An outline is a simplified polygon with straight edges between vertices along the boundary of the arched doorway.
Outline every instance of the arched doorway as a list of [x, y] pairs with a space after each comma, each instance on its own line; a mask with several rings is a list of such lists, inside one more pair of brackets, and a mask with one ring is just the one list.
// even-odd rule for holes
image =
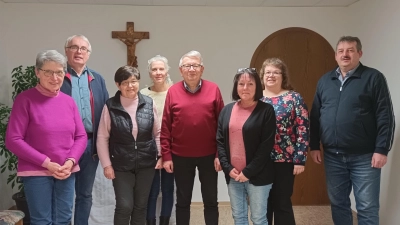
[[[338, 65], [334, 58], [334, 50], [330, 44], [322, 36], [315, 32], [304, 28], [296, 28], [286, 28], [275, 32], [266, 38], [258, 47], [253, 55], [250, 66], [255, 68], [259, 71], [264, 60], [271, 57], [277, 57], [283, 60], [287, 64], [289, 71], [290, 80], [296, 91], [301, 93], [310, 111], [318, 80], [321, 76]], [[292, 200], [294, 205], [324, 205], [329, 204], [326, 188], [324, 166], [315, 164], [309, 155], [306, 164], [306, 168], [304, 173], [296, 177]]]

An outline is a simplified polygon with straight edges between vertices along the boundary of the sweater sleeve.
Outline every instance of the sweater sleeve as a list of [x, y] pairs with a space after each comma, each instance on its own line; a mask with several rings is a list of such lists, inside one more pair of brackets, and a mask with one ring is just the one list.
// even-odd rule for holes
[[165, 104], [163, 114], [161, 130], [160, 138], [162, 159], [164, 161], [170, 161], [172, 160], [171, 149], [171, 143], [172, 139], [171, 136], [172, 124], [173, 120], [172, 122], [171, 98], [171, 91], [168, 91], [165, 101]]
[[385, 155], [387, 155], [391, 148], [392, 147], [395, 128], [395, 123], [392, 103], [390, 94], [386, 80], [383, 74], [377, 74], [374, 84], [374, 109], [376, 117], [377, 134], [375, 148], [375, 153], [379, 153]]
[[305, 165], [306, 160], [307, 156], [307, 151], [309, 143], [309, 118], [307, 106], [304, 101], [300, 94], [297, 93], [294, 97], [295, 116], [294, 129], [296, 135], [295, 146], [294, 144], [295, 150], [293, 156], [293, 163], [299, 165]]
[[320, 80], [317, 85], [317, 89], [314, 98], [310, 115], [310, 142], [309, 144], [311, 152], [313, 150], [320, 150], [320, 136], [319, 132], [320, 126], [320, 113], [321, 105], [320, 86], [321, 80]]
[[111, 165], [111, 163], [109, 151], [109, 142], [111, 126], [111, 122], [109, 113], [108, 108], [106, 105], [104, 105], [99, 124], [97, 136], [97, 150], [99, 159], [103, 168], [104, 168]]
[[219, 116], [218, 122], [218, 126], [216, 139], [217, 143], [218, 156], [220, 163], [220, 164], [225, 174], [229, 174], [232, 169], [234, 168], [230, 163], [229, 157], [228, 155], [228, 151], [230, 151], [227, 147], [229, 144], [229, 140], [226, 140], [226, 136], [229, 134], [225, 134], [226, 130], [224, 129], [224, 125], [226, 125], [227, 121], [226, 121], [229, 116], [227, 112], [228, 108], [225, 107], [221, 112]]
[[11, 113], [8, 123], [6, 134], [5, 144], [7, 148], [19, 158], [32, 163], [38, 166], [46, 167], [50, 161], [49, 157], [34, 148], [25, 141], [25, 137], [27, 130], [27, 125], [30, 121], [30, 105], [24, 92], [17, 96], [14, 102]]
[[159, 118], [157, 112], [155, 101], [153, 99], [153, 112], [154, 116], [153, 131], [153, 135], [155, 139], [157, 147], [158, 152], [158, 156], [161, 156], [160, 136], [161, 128], [161, 124], [159, 122]]
[[82, 155], [86, 148], [87, 144], [87, 135], [80, 116], [79, 112], [75, 103], [71, 97], [71, 104], [73, 108], [74, 114], [75, 130], [74, 143], [71, 149], [70, 153], [66, 159], [73, 159], [74, 163], [78, 161]]
[[[216, 117], [218, 121], [218, 119], [222, 109], [224, 108], [224, 102], [219, 88], [218, 87], [216, 93], [216, 97], [215, 114], [215, 119]], [[216, 158], [218, 158], [218, 157], [219, 152], [217, 148], [216, 154]]]

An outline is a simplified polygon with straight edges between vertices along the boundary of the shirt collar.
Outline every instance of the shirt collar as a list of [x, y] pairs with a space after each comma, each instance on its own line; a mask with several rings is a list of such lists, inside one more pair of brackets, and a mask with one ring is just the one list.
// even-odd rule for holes
[[[352, 76], [360, 65], [360, 63], [358, 63], [358, 64], [355, 68], [351, 70], [346, 73], [345, 78], [348, 77]], [[341, 76], [341, 71], [339, 66], [336, 70], [336, 73], [338, 77]]]
[[[74, 76], [78, 76], [77, 72], [69, 65], [67, 67], [67, 72], [72, 75]], [[80, 75], [88, 73], [88, 69], [87, 66], [85, 66], [81, 74]]]
[[195, 93], [201, 88], [202, 84], [202, 79], [200, 79], [200, 81], [198, 85], [194, 91], [192, 91], [185, 81], [183, 81], [185, 89], [190, 92], [193, 93]]

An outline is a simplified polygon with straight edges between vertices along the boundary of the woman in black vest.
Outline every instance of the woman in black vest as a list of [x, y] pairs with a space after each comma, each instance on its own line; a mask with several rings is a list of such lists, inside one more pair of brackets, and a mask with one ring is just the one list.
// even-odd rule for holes
[[146, 214], [147, 202], [155, 170], [157, 160], [160, 155], [160, 146], [159, 142], [160, 132], [160, 125], [157, 117], [156, 108], [151, 98], [140, 94], [139, 89], [140, 74], [137, 68], [129, 66], [123, 66], [116, 71], [114, 79], [115, 83], [119, 90], [114, 96], [108, 100], [104, 106], [99, 126], [97, 143], [98, 153], [101, 164], [104, 169], [104, 174], [107, 179], [112, 179], [116, 198], [116, 205], [114, 217], [114, 225], [142, 225], [146, 223]]

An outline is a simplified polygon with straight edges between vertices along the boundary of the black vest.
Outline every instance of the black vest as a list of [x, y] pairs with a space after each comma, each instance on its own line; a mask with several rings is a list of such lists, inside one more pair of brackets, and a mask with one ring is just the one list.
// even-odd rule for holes
[[109, 111], [111, 122], [109, 145], [110, 156], [113, 168], [116, 171], [127, 171], [144, 168], [155, 167], [158, 153], [156, 143], [153, 134], [154, 115], [153, 112], [153, 101], [150, 97], [142, 95], [138, 91], [138, 106], [136, 114], [136, 119], [138, 131], [136, 141], [132, 134], [133, 127], [131, 117], [122, 106], [120, 100], [120, 90], [115, 95], [115, 96], [106, 101], [106, 105]]

